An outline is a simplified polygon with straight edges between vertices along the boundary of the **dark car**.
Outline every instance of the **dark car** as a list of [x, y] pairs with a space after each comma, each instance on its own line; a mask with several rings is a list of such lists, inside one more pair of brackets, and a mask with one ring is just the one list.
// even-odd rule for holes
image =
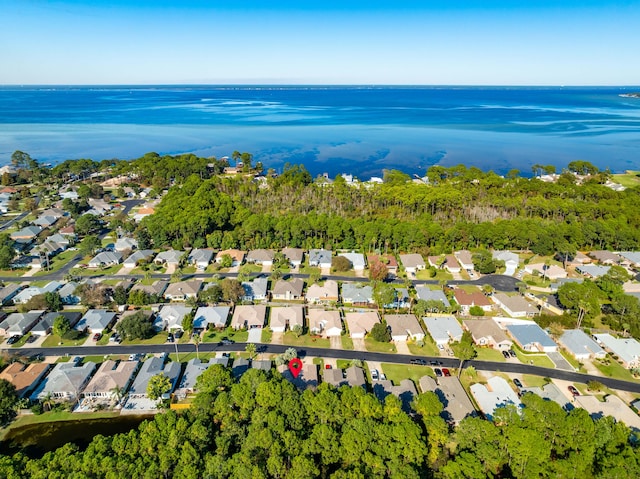
[[447, 368], [443, 368], [442, 370], [442, 374], [443, 373], [445, 377], [449, 377], [451, 376], [450, 372]]
[[169, 333], [167, 337], [167, 342], [172, 343], [176, 342], [175, 341], [174, 336], [172, 333]]
[[502, 351], [502, 353], [505, 359], [509, 359], [510, 357], [510, 355], [508, 351]]
[[30, 344], [34, 342], [38, 339], [38, 336], [34, 335], [30, 335], [26, 342]]
[[432, 360], [431, 362], [430, 360], [430, 365], [432, 366], [436, 366], [440, 363], [437, 361]]
[[236, 342], [230, 339], [226, 338], [221, 340], [220, 344], [225, 345], [231, 345], [235, 343]]
[[179, 330], [175, 332], [174, 335], [176, 339], [180, 339], [182, 337], [183, 333], [184, 332]]
[[517, 358], [516, 353], [513, 349], [510, 349], [509, 352], [509, 356], [511, 356], [513, 358]]
[[514, 385], [518, 387], [518, 388], [522, 388], [523, 386], [523, 385], [519, 379], [515, 378], [513, 381]]
[[435, 375], [438, 377], [442, 377], [443, 373], [442, 373], [441, 369], [437, 368], [434, 368]]
[[13, 335], [15, 336], [11, 336], [7, 341], [7, 344], [14, 344], [22, 337], [19, 335]]
[[419, 365], [427, 365], [427, 363], [425, 360], [421, 359], [412, 359], [410, 362], [410, 364]]
[[572, 395], [572, 396], [577, 397], [575, 396], [580, 396], [580, 394], [579, 392], [574, 386], [570, 385], [569, 384], [568, 389]]

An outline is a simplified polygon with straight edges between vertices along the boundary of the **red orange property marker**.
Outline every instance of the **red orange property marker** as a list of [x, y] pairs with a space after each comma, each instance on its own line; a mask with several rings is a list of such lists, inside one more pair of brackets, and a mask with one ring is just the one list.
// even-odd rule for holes
[[289, 369], [294, 378], [297, 378], [301, 371], [303, 366], [303, 364], [301, 360], [297, 358], [293, 358], [295, 359], [290, 360], [288, 366]]

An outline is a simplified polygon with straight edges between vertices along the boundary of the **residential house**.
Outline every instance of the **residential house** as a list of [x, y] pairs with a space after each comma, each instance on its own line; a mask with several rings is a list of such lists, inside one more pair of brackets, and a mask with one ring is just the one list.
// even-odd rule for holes
[[308, 311], [309, 330], [311, 334], [321, 335], [327, 337], [331, 337], [340, 336], [342, 333], [342, 324], [339, 311], [327, 311], [320, 309], [310, 308]]
[[138, 243], [136, 239], [129, 237], [121, 237], [116, 240], [114, 248], [116, 252], [122, 252], [134, 250], [138, 248]]
[[328, 369], [325, 369], [322, 371], [323, 381], [324, 382], [338, 388], [342, 386], [347, 384], [346, 379], [343, 374], [343, 370], [336, 368], [332, 368]]
[[104, 400], [109, 401], [114, 400], [118, 401], [123, 393], [127, 391], [133, 380], [140, 363], [137, 361], [122, 361], [106, 360], [100, 366], [90, 381], [84, 389], [82, 396], [86, 398], [91, 398], [95, 400]]
[[525, 265], [525, 272], [532, 274], [539, 274], [551, 280], [555, 280], [567, 277], [567, 272], [561, 267], [553, 264], [549, 265], [542, 263], [536, 263], [532, 264]]
[[471, 252], [467, 250], [462, 250], [460, 251], [455, 251], [454, 255], [461, 268], [468, 271], [474, 271], [474, 265]]
[[178, 267], [185, 252], [172, 249], [165, 251], [161, 252], [155, 257], [154, 262], [157, 264], [165, 264], [168, 266]]
[[442, 290], [432, 290], [425, 286], [416, 286], [416, 295], [418, 300], [431, 301], [438, 301], [442, 303], [443, 307], [449, 309], [451, 305], [448, 299]]
[[327, 280], [320, 284], [314, 284], [308, 287], [306, 295], [306, 300], [310, 303], [320, 303], [337, 302], [339, 298], [338, 289], [338, 283], [333, 280]]
[[364, 339], [365, 335], [371, 332], [371, 331], [375, 325], [380, 323], [380, 320], [376, 311], [359, 311], [355, 312], [349, 312], [345, 313], [345, 320], [351, 339]]
[[4, 336], [23, 335], [30, 331], [36, 324], [44, 313], [44, 310], [37, 310], [24, 313], [10, 313], [0, 324], [0, 335]]
[[75, 201], [79, 199], [79, 195], [78, 194], [75, 190], [71, 189], [68, 189], [64, 191], [59, 191], [59, 195], [61, 199], [69, 199], [73, 201]]
[[429, 264], [429, 266], [437, 269], [441, 267], [444, 263], [445, 259], [441, 256], [434, 256], [432, 255], [427, 257], [427, 260]]
[[267, 359], [258, 360], [254, 358], [251, 362], [251, 368], [254, 369], [258, 369], [267, 372], [271, 370], [272, 366], [272, 361]]
[[157, 280], [150, 285], [146, 285], [141, 283], [136, 283], [131, 289], [130, 293], [137, 291], [142, 291], [150, 295], [155, 295], [159, 297], [163, 295], [169, 284], [167, 281]]
[[240, 378], [250, 367], [250, 363], [249, 360], [241, 357], [237, 357], [239, 358], [234, 359], [232, 367], [232, 376], [236, 379]]
[[289, 281], [282, 280], [277, 281], [272, 291], [272, 300], [298, 300], [302, 299], [304, 285], [304, 281], [299, 278], [294, 278]]
[[580, 265], [576, 266], [576, 271], [581, 274], [589, 278], [598, 278], [607, 274], [612, 266], [595, 265], [591, 264], [586, 264], [584, 265]]
[[239, 305], [236, 306], [232, 316], [231, 327], [237, 330], [240, 329], [244, 329], [263, 328], [266, 320], [266, 305]]
[[199, 292], [203, 285], [203, 281], [195, 279], [196, 280], [182, 281], [168, 284], [163, 296], [170, 301], [185, 301], [190, 298], [197, 298]]
[[185, 317], [192, 312], [193, 308], [185, 306], [175, 305], [163, 305], [160, 311], [159, 311], [153, 324], [155, 330], [158, 331], [166, 330], [170, 331], [183, 330], [182, 323]]
[[423, 320], [428, 332], [435, 341], [437, 345], [445, 346], [451, 342], [461, 341], [463, 330], [454, 316], [431, 316], [429, 317], [424, 317]]
[[169, 362], [165, 363], [163, 359], [159, 357], [153, 357], [146, 360], [142, 365], [129, 391], [129, 396], [134, 398], [139, 397], [147, 397], [147, 387], [151, 378], [159, 374], [162, 374], [170, 379], [171, 386], [167, 394], [171, 394], [176, 386], [181, 372], [181, 363], [177, 362]]
[[97, 254], [87, 265], [91, 268], [107, 267], [114, 266], [122, 262], [122, 254], [119, 252], [104, 251]]
[[511, 405], [521, 409], [521, 404], [517, 394], [509, 385], [506, 380], [498, 376], [493, 376], [488, 380], [487, 385], [477, 383], [470, 386], [471, 393], [473, 394], [475, 400], [487, 419], [492, 420], [497, 409]]
[[58, 231], [59, 234], [70, 238], [74, 240], [74, 242], [77, 237], [77, 236], [75, 232], [75, 226], [73, 223], [62, 228]]
[[512, 348], [513, 342], [493, 319], [477, 319], [475, 320], [467, 320], [463, 321], [463, 327], [470, 332], [475, 344], [479, 346], [486, 346], [502, 350], [508, 350]]
[[409, 308], [412, 300], [409, 295], [407, 288], [394, 288], [394, 300], [390, 303], [384, 305], [384, 308], [389, 309]]
[[374, 382], [372, 386], [373, 394], [377, 397], [379, 401], [384, 402], [386, 397], [391, 394], [392, 394], [399, 398], [402, 404], [402, 409], [407, 413], [411, 413], [411, 404], [417, 395], [417, 390], [412, 380], [408, 379], [404, 379], [395, 387], [390, 380], [383, 380]]
[[567, 410], [570, 409], [570, 403], [565, 394], [553, 383], [548, 383], [541, 387], [536, 387], [520, 388], [521, 396], [527, 393], [535, 394], [546, 400], [555, 402], [563, 408]]
[[585, 254], [578, 251], [576, 253], [571, 261], [571, 264], [576, 265], [580, 265], [592, 263], [592, 259], [588, 256]]
[[270, 327], [273, 332], [284, 333], [286, 329], [292, 330], [297, 326], [304, 328], [304, 310], [303, 306], [297, 305], [291, 305], [293, 306], [275, 307], [270, 308]]
[[289, 262], [291, 267], [295, 268], [300, 266], [302, 263], [304, 254], [304, 250], [300, 248], [283, 248], [282, 253]]
[[255, 278], [253, 281], [247, 281], [242, 283], [245, 293], [241, 300], [248, 302], [261, 301], [268, 299], [268, 284], [269, 280], [265, 277]]
[[28, 287], [22, 290], [13, 297], [14, 304], [25, 304], [30, 301], [33, 297], [45, 294], [49, 292], [56, 292], [62, 285], [62, 283], [56, 281], [52, 281], [43, 287], [36, 287], [34, 286]]
[[240, 250], [234, 249], [228, 249], [223, 251], [217, 252], [215, 260], [217, 264], [222, 263], [223, 257], [227, 256], [231, 257], [232, 261], [232, 267], [240, 266], [243, 262], [245, 257], [245, 252]]
[[96, 363], [89, 361], [85, 363], [71, 362], [57, 363], [49, 374], [39, 384], [31, 396], [31, 400], [41, 400], [49, 396], [54, 399], [59, 400], [74, 401], [78, 399], [81, 392], [87, 384], [96, 369]]
[[342, 256], [349, 260], [352, 265], [352, 268], [356, 271], [364, 271], [366, 267], [366, 263], [364, 255], [360, 253], [350, 252], [345, 253], [340, 253], [336, 256]]
[[250, 250], [246, 258], [247, 262], [259, 265], [267, 266], [271, 266], [275, 257], [275, 253], [273, 250], [263, 249]]
[[458, 273], [461, 271], [461, 267], [456, 258], [454, 255], [446, 255], [445, 259], [444, 268], [450, 272], [451, 273]]
[[98, 333], [102, 333], [115, 321], [116, 313], [100, 309], [89, 309], [74, 327], [75, 330], [82, 332], [86, 331], [92, 334]]
[[203, 270], [207, 268], [210, 263], [214, 253], [212, 249], [192, 249], [187, 258], [187, 263], [195, 265], [198, 270]]
[[367, 255], [367, 261], [369, 265], [377, 261], [383, 263], [387, 268], [388, 273], [393, 276], [396, 276], [398, 271], [398, 264], [396, 258], [390, 254], [385, 255]]
[[370, 285], [362, 285], [358, 283], [343, 283], [342, 288], [342, 299], [344, 303], [356, 305], [369, 306], [374, 304], [373, 289]]
[[194, 330], [202, 330], [212, 328], [223, 328], [226, 326], [228, 319], [230, 310], [230, 306], [217, 306], [215, 307], [199, 307], [196, 312], [194, 317], [193, 326]]
[[426, 264], [423, 258], [420, 254], [399, 254], [400, 261], [404, 268], [407, 273], [414, 274], [421, 270], [426, 269]]
[[0, 288], [0, 305], [4, 305], [10, 303], [15, 296], [17, 294], [25, 287], [21, 285], [14, 283], [7, 283], [4, 287]]
[[10, 234], [10, 238], [15, 241], [20, 240], [31, 241], [35, 239], [39, 235], [42, 230], [41, 226], [28, 226], [21, 229]]
[[82, 317], [82, 312], [66, 311], [60, 311], [58, 312], [51, 312], [44, 314], [35, 326], [31, 330], [31, 335], [44, 336], [51, 333], [56, 318], [63, 315], [69, 322], [70, 327], [73, 328]]
[[41, 214], [41, 215], [36, 218], [36, 219], [32, 221], [32, 224], [40, 227], [44, 229], [44, 228], [48, 228], [57, 222], [58, 218], [58, 217], [47, 215]]
[[345, 377], [347, 384], [351, 387], [363, 387], [366, 391], [366, 381], [365, 374], [362, 368], [358, 367], [352, 365], [345, 369]]
[[515, 295], [511, 296], [504, 293], [497, 293], [492, 296], [493, 301], [511, 317], [515, 318], [526, 317], [533, 317], [539, 314], [539, 310], [519, 295]]
[[635, 432], [640, 431], [640, 418], [637, 413], [632, 410], [625, 402], [613, 394], [608, 394], [602, 402], [597, 396], [591, 396], [581, 395], [574, 398], [574, 405], [587, 411], [593, 419], [598, 419], [609, 416], [613, 417], [617, 421], [625, 424]]
[[309, 266], [319, 267], [323, 269], [327, 269], [331, 268], [332, 260], [332, 252], [328, 250], [322, 249], [311, 249], [309, 252]]
[[557, 345], [546, 332], [535, 323], [530, 323], [528, 324], [515, 324], [507, 325], [507, 329], [519, 347], [526, 351], [557, 352]]
[[602, 358], [606, 357], [606, 352], [588, 335], [581, 330], [577, 329], [572, 330], [566, 330], [558, 340], [559, 343], [578, 360], [584, 360], [594, 358]]
[[16, 392], [20, 398], [29, 396], [39, 382], [47, 373], [51, 365], [47, 363], [32, 363], [27, 365], [17, 361], [8, 365], [0, 374], [0, 378], [5, 380], [12, 384], [16, 388]]
[[441, 416], [446, 422], [453, 425], [457, 425], [464, 419], [470, 416], [474, 416], [476, 412], [472, 403], [458, 378], [454, 376], [448, 377], [440, 377], [437, 382], [429, 376], [423, 376], [419, 381], [420, 388], [423, 393], [431, 391], [436, 394], [443, 405], [443, 409]]
[[621, 263], [624, 266], [628, 266], [637, 268], [640, 264], [640, 252], [619, 252], [618, 255], [622, 258]]
[[399, 314], [397, 315], [385, 315], [385, 320], [391, 332], [391, 337], [394, 342], [405, 342], [410, 339], [416, 341], [423, 341], [425, 334], [417, 318], [412, 314]]
[[[141, 207], [134, 213], [133, 218], [134, 222], [139, 222], [146, 217], [152, 215], [156, 212], [155, 211], [154, 207], [149, 204], [146, 205]], [[143, 195], [142, 191], [140, 194]]]
[[564, 279], [559, 279], [551, 283], [550, 282], [549, 288], [552, 292], [556, 293], [561, 286], [565, 284], [572, 283], [581, 283], [585, 280], [582, 278], [562, 278]]
[[57, 292], [60, 295], [62, 303], [65, 305], [75, 305], [80, 303], [80, 297], [74, 293], [79, 285], [79, 284], [75, 282], [70, 282], [63, 285]]
[[89, 198], [87, 201], [91, 209], [87, 212], [82, 214], [93, 214], [96, 216], [103, 216], [114, 208], [106, 201], [102, 199]]
[[632, 369], [640, 366], [640, 343], [636, 340], [632, 338], [616, 338], [607, 333], [603, 334], [597, 334], [593, 335], [594, 339], [602, 346], [619, 358], [625, 368]]
[[470, 312], [470, 308], [475, 306], [480, 307], [483, 311], [488, 312], [492, 310], [492, 303], [486, 296], [479, 291], [477, 291], [470, 293], [457, 287], [454, 291], [454, 296], [463, 313], [468, 315]]
[[211, 367], [216, 363], [211, 361], [207, 363], [203, 363], [199, 358], [194, 358], [188, 361], [176, 391], [178, 395], [183, 397], [189, 394], [196, 392], [196, 385], [198, 377], [204, 373], [209, 368]]
[[318, 384], [318, 366], [312, 363], [304, 363], [302, 369], [295, 378], [286, 365], [277, 366], [277, 369], [283, 376], [287, 380], [300, 390], [315, 389]]
[[130, 255], [123, 263], [126, 268], [130, 268], [132, 269], [136, 267], [141, 262], [148, 262], [154, 257], [155, 253], [153, 250], [137, 250]]
[[500, 261], [504, 262], [506, 269], [504, 274], [506, 275], [513, 276], [518, 268], [519, 262], [519, 256], [515, 253], [508, 251], [493, 251], [492, 256], [494, 260]]

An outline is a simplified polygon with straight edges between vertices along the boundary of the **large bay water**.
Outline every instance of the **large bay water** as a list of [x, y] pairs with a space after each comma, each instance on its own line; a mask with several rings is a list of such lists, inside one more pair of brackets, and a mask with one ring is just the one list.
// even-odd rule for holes
[[281, 170], [283, 163], [304, 163], [313, 174], [349, 172], [363, 178], [381, 174], [383, 168], [398, 168], [410, 173], [422, 174], [432, 164], [451, 166], [461, 163], [503, 173], [513, 168], [530, 175], [532, 163], [552, 164], [561, 167], [574, 160], [586, 160], [615, 172], [640, 168], [640, 99], [619, 96], [639, 88], [403, 87], [336, 87], [162, 86], [152, 87], [0, 87], [0, 164], [8, 164], [12, 151], [21, 150], [47, 164], [75, 158], [135, 158], [153, 150], [163, 155], [190, 152], [205, 156], [229, 156], [233, 150], [248, 151], [266, 166]]

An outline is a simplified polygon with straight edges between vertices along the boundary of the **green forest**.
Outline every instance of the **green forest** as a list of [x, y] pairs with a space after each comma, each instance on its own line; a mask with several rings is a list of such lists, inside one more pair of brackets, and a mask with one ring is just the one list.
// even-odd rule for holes
[[512, 405], [497, 411], [492, 422], [469, 416], [452, 431], [441, 416], [442, 405], [434, 393], [420, 394], [413, 402], [414, 415], [403, 412], [400, 399], [389, 395], [383, 403], [362, 388], [343, 387], [338, 389], [323, 383], [317, 390], [300, 392], [279, 374], [250, 369], [236, 382], [227, 369], [215, 364], [198, 379], [199, 392], [190, 409], [183, 413], [165, 412], [128, 433], [109, 437], [97, 436], [84, 451], [71, 443], [38, 459], [20, 454], [0, 457], [0, 477], [11, 479], [100, 478], [120, 479], [124, 477], [157, 479], [162, 477], [189, 478], [406, 478], [529, 478], [533, 477], [598, 478], [640, 478], [640, 457], [637, 446], [637, 435], [611, 418], [591, 419], [585, 410], [576, 409], [566, 412], [557, 404], [529, 393], [522, 397], [523, 407], [519, 413]]

